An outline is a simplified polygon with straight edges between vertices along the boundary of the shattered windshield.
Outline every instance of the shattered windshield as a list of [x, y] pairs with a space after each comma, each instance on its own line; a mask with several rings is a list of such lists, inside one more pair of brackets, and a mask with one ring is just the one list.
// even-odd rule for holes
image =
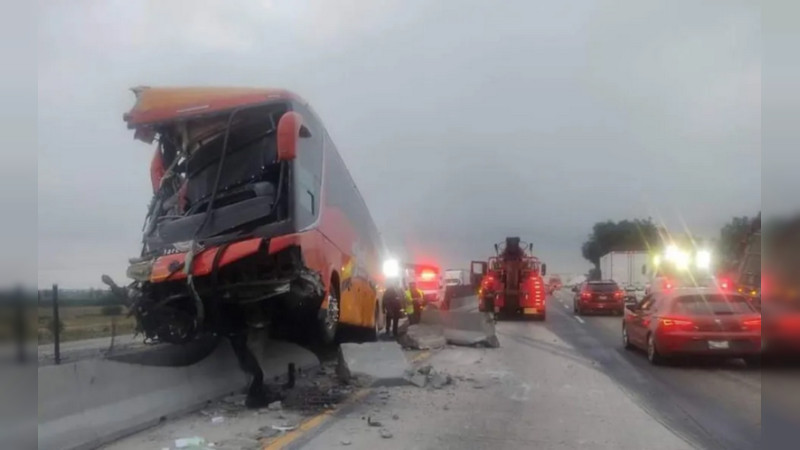
[[[151, 211], [145, 233], [145, 241], [156, 246], [206, 237], [278, 219], [277, 203], [280, 183], [286, 183], [286, 179], [281, 179], [277, 156], [276, 132], [278, 120], [287, 109], [286, 105], [276, 104], [247, 109], [234, 113], [211, 118], [166, 125], [159, 128], [158, 150], [153, 162], [168, 168], [159, 180], [158, 187], [151, 204]], [[211, 223], [204, 217], [212, 205], [216, 220]]]

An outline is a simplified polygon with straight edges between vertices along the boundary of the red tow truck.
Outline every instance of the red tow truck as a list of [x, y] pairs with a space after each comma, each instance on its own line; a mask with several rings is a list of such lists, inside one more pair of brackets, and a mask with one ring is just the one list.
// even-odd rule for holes
[[511, 315], [536, 317], [545, 320], [546, 316], [546, 287], [543, 277], [546, 273], [546, 266], [536, 257], [532, 255], [532, 244], [522, 242], [519, 237], [507, 237], [504, 242], [494, 245], [497, 255], [488, 259], [488, 262], [473, 261], [471, 265], [471, 275], [474, 283], [479, 283], [478, 293], [479, 310], [483, 312], [492, 312], [498, 315]]

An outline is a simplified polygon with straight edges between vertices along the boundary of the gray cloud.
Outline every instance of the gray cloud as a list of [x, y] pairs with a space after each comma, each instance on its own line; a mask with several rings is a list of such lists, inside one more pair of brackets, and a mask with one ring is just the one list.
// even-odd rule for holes
[[461, 265], [491, 252], [491, 244], [513, 233], [533, 242], [555, 271], [584, 270], [579, 247], [595, 220], [653, 216], [676, 228], [684, 222], [702, 234], [712, 234], [733, 215], [752, 214], [760, 207], [760, 20], [757, 7], [746, 2], [642, 1], [504, 2], [499, 6], [477, 1], [417, 2], [220, 2], [193, 9], [184, 4], [105, 2], [42, 6], [39, 33], [39, 283], [95, 284], [100, 269], [121, 275], [127, 257], [136, 253], [141, 222], [149, 197], [147, 171], [151, 150], [132, 139], [120, 116], [134, 101], [127, 88], [139, 84], [164, 85], [191, 84], [279, 86], [293, 89], [308, 99], [325, 121], [387, 241], [405, 245], [410, 253], [439, 257], [447, 265]]

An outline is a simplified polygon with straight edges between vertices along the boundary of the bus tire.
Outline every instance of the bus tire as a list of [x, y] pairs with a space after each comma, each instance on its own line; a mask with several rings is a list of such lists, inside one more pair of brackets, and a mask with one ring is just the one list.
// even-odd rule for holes
[[339, 329], [340, 311], [340, 300], [338, 277], [334, 274], [331, 279], [329, 287], [327, 300], [328, 304], [326, 309], [321, 309], [318, 320], [318, 327], [320, 339], [324, 345], [329, 345], [335, 343]]

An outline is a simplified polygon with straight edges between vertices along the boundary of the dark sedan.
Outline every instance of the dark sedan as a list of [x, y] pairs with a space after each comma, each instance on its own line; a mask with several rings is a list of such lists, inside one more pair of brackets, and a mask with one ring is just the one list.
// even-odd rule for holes
[[582, 285], [577, 291], [573, 301], [573, 309], [576, 314], [581, 315], [590, 312], [596, 312], [613, 313], [618, 315], [622, 315], [625, 307], [625, 295], [623, 290], [613, 281], [590, 281]]

